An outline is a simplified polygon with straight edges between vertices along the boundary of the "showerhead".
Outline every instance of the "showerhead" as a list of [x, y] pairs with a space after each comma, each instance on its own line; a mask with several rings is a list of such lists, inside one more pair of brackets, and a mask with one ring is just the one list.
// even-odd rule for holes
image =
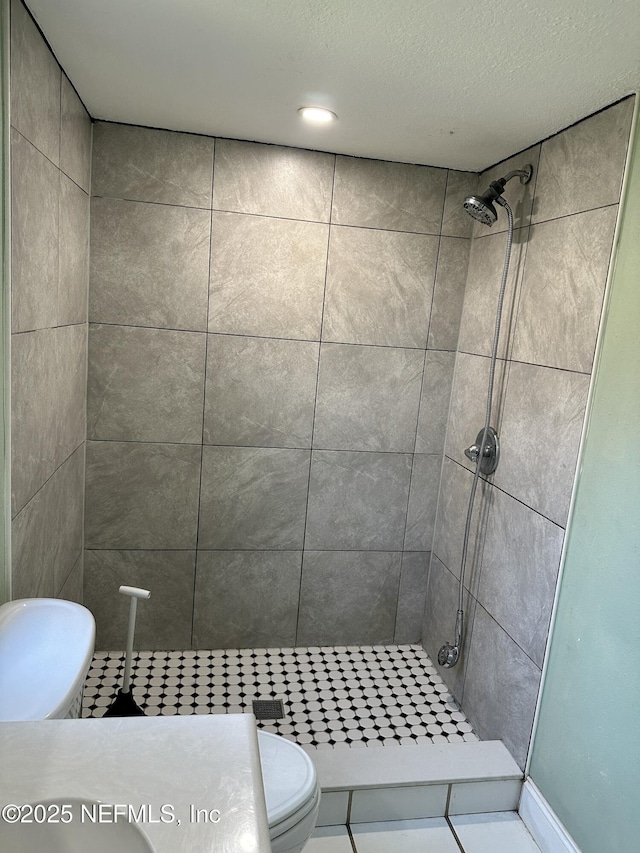
[[463, 204], [464, 208], [473, 218], [486, 225], [490, 226], [497, 221], [497, 212], [493, 202], [503, 205], [502, 193], [507, 182], [518, 175], [522, 184], [526, 184], [530, 180], [533, 170], [531, 165], [526, 165], [523, 170], [514, 170], [504, 177], [492, 182], [486, 192], [480, 195], [476, 195], [466, 198]]
[[473, 196], [466, 198], [463, 205], [466, 211], [475, 219], [483, 224], [490, 226], [497, 220], [497, 213], [493, 204], [493, 199], [487, 195], [483, 196]]

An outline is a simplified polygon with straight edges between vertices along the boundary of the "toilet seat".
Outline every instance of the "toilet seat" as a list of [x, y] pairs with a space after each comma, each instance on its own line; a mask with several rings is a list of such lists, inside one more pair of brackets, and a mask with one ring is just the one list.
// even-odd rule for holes
[[320, 800], [320, 790], [314, 765], [310, 758], [298, 745], [287, 740], [281, 736], [259, 731], [258, 740], [270, 838], [274, 853], [300, 853], [311, 835], [315, 826]]
[[314, 766], [308, 755], [297, 745], [278, 735], [260, 731], [258, 738], [268, 819], [270, 827], [274, 827], [285, 822], [294, 815], [298, 820], [312, 808], [317, 789], [317, 780]]

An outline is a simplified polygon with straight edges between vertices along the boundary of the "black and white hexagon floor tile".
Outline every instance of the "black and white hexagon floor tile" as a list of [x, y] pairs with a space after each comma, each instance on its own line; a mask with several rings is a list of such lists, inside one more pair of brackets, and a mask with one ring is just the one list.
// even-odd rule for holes
[[[479, 739], [420, 645], [379, 645], [293, 648], [139, 652], [133, 657], [132, 676], [134, 698], [148, 716], [253, 712], [253, 700], [282, 700], [283, 718], [258, 720], [258, 726], [296, 742], [320, 748], [360, 747], [390, 744], [475, 741]], [[121, 685], [124, 668], [124, 652], [96, 652], [86, 681], [82, 716], [101, 718]]]

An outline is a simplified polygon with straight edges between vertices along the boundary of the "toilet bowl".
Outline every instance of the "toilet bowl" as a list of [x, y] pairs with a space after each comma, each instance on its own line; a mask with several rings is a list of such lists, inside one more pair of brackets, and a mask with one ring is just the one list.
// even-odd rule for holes
[[320, 801], [320, 790], [314, 765], [307, 753], [299, 746], [278, 735], [259, 731], [258, 740], [272, 853], [300, 853], [313, 833]]
[[28, 721], [50, 719], [74, 718], [80, 715], [84, 682], [93, 656], [95, 635], [95, 621], [90, 611], [81, 605], [62, 599], [32, 598], [12, 601], [0, 606], [0, 721]]

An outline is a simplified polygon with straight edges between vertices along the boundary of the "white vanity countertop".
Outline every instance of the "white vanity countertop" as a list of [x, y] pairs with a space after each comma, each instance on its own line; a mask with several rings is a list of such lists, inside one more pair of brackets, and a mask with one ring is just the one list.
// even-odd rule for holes
[[[146, 820], [140, 825], [159, 853], [270, 853], [270, 844], [254, 715], [235, 714], [231, 715], [207, 715], [9, 722], [0, 724], [0, 805], [31, 803], [66, 797], [139, 807], [147, 806]], [[204, 823], [202, 810], [220, 812], [217, 823]], [[176, 815], [173, 823], [160, 821], [160, 806], [172, 806], [172, 812], [165, 808], [164, 816]]]

